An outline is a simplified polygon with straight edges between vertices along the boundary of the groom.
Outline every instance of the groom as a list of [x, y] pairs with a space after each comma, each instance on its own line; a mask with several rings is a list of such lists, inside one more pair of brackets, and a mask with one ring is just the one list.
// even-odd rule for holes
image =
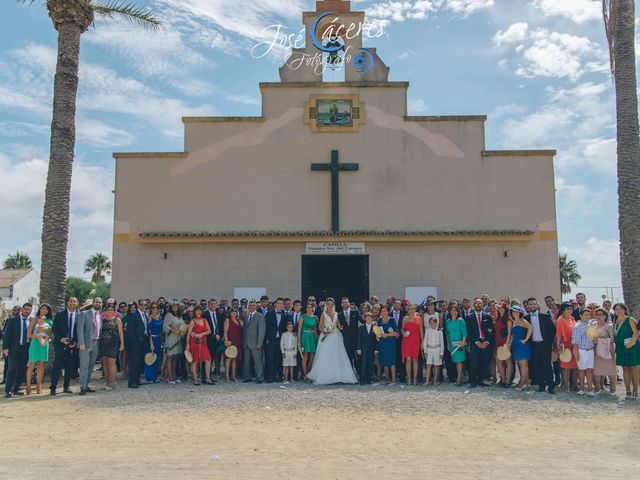
[[356, 310], [352, 310], [349, 299], [344, 296], [341, 300], [342, 311], [338, 315], [338, 321], [342, 328], [342, 333], [344, 346], [351, 364], [357, 369], [357, 365], [355, 365], [356, 357], [356, 350], [358, 338], [358, 331], [362, 318]]

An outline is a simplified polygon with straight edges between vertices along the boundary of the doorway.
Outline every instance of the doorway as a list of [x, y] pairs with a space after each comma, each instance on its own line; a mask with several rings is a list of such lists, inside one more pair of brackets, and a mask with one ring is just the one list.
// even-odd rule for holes
[[369, 255], [302, 255], [302, 299], [304, 303], [311, 294], [315, 296], [318, 301], [324, 300], [328, 297], [333, 297], [339, 310], [340, 299], [345, 296], [358, 306], [369, 299]]

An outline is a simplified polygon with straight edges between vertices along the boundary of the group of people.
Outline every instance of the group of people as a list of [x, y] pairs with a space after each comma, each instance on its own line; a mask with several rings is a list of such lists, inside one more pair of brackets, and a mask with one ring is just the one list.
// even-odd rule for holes
[[436, 385], [446, 380], [460, 387], [467, 381], [471, 389], [496, 384], [508, 388], [526, 391], [533, 386], [554, 395], [556, 388], [596, 397], [606, 386], [615, 393], [620, 368], [628, 397], [637, 398], [640, 355], [637, 323], [623, 303], [586, 304], [585, 294], [578, 294], [574, 303], [557, 304], [552, 297], [545, 297], [545, 312], [534, 297], [523, 303], [504, 297], [497, 301], [485, 295], [475, 299], [437, 301], [431, 296], [418, 305], [392, 297], [381, 303], [375, 296], [358, 307], [347, 298], [328, 298], [318, 304], [312, 295], [304, 302], [286, 298], [251, 300], [187, 300], [143, 299], [129, 303], [94, 298], [80, 306], [77, 298], [69, 298], [66, 308], [54, 313], [48, 304], [40, 305], [34, 313], [29, 302], [14, 311], [3, 328], [3, 343], [5, 396], [22, 395], [21, 386], [25, 382], [27, 395], [32, 394], [32, 381], [35, 375], [36, 393], [40, 394], [51, 344], [54, 354], [49, 394], [56, 395], [59, 379], [63, 378], [63, 392], [71, 393], [71, 380], [78, 377], [81, 396], [92, 392], [91, 379], [98, 357], [107, 389], [115, 388], [118, 370], [128, 379], [128, 388], [139, 388], [143, 374], [147, 383], [157, 383], [162, 376], [170, 385], [190, 379], [195, 385], [214, 384], [223, 371], [226, 382], [312, 382], [316, 384], [373, 384], [377, 382]]

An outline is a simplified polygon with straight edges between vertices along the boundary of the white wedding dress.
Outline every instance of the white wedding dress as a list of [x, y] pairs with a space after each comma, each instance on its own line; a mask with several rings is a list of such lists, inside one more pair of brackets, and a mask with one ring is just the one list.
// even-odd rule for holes
[[331, 325], [335, 327], [334, 332], [328, 335], [321, 333], [316, 352], [313, 366], [307, 377], [317, 385], [338, 384], [336, 383], [353, 384], [358, 382], [357, 378], [348, 356], [344, 347], [342, 334], [337, 327], [338, 318], [337, 313], [333, 312], [333, 317], [329, 316], [326, 312], [323, 312], [324, 326]]

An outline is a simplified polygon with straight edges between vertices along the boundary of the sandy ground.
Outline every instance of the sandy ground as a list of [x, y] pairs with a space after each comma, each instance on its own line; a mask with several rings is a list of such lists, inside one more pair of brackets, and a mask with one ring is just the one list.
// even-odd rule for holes
[[143, 386], [138, 390], [119, 388], [113, 391], [101, 390], [83, 397], [77, 395], [35, 396], [0, 401], [0, 479], [226, 478], [231, 479], [293, 478], [314, 479], [407, 478], [545, 478], [634, 478], [640, 473], [640, 403], [605, 394], [597, 399], [578, 398], [572, 394], [526, 394], [494, 387], [469, 391], [447, 385], [437, 387], [345, 386], [321, 387], [299, 384], [283, 390], [277, 385], [218, 384], [214, 387], [160, 384]]

